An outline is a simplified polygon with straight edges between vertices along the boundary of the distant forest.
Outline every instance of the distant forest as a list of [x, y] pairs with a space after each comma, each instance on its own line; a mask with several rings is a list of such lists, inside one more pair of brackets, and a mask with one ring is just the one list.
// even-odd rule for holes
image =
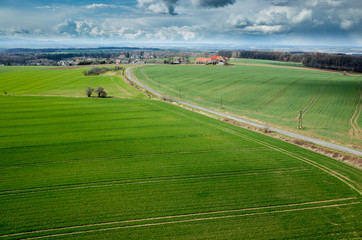
[[279, 52], [257, 51], [218, 51], [219, 55], [229, 58], [243, 58], [256, 59], [271, 60], [287, 62], [292, 62], [301, 63], [307, 67], [345, 71], [362, 72], [362, 56], [353, 56], [341, 54], [312, 53], [293, 53]]
[[[63, 60], [79, 58], [93, 58], [93, 61], [83, 61], [78, 64], [88, 64], [114, 63], [117, 58], [120, 54], [140, 52], [140, 50], [153, 51], [159, 55], [158, 57], [163, 56], [168, 52], [168, 57], [177, 56], [211, 56], [212, 53], [206, 52], [185, 52], [181, 51], [169, 52], [163, 51], [159, 49], [117, 48], [99, 48], [95, 49], [63, 49], [66, 52], [61, 52], [62, 49], [10, 49], [0, 51], [0, 64], [7, 65], [34, 65], [38, 64], [43, 65], [57, 65], [59, 61]], [[341, 54], [311, 53], [289, 52], [254, 51], [239, 50], [241, 51], [219, 51], [218, 55], [229, 58], [244, 58], [270, 60], [301, 63], [307, 67], [345, 71], [362, 72], [362, 56], [353, 56]], [[108, 58], [107, 62], [103, 61]]]

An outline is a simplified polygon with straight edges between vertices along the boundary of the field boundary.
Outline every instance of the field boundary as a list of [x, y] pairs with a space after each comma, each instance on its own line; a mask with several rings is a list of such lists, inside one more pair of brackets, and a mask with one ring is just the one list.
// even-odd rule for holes
[[[298, 211], [318, 209], [346, 206], [359, 204], [362, 203], [354, 197], [347, 198], [333, 199], [306, 202], [277, 205], [255, 207], [235, 209], [184, 214], [163, 216], [146, 218], [115, 221], [70, 226], [29, 231], [0, 235], [1, 238], [16, 237], [20, 237], [23, 239], [37, 239], [53, 237], [88, 233], [93, 232], [115, 230], [119, 229], [140, 227], [153, 226], [177, 223], [204, 221], [218, 219], [232, 218], [256, 215], [273, 214], [278, 213]], [[30, 236], [28, 235], [40, 234], [40, 236]], [[101, 228], [91, 229], [88, 228], [100, 227]], [[59, 233], [59, 231], [66, 231], [68, 232]], [[113, 225], [122, 225], [120, 226], [111, 226]]]

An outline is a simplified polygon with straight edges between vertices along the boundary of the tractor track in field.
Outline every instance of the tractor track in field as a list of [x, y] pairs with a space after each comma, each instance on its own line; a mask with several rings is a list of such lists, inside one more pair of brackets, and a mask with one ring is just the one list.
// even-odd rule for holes
[[112, 82], [120, 91], [128, 96], [132, 95], [131, 94], [120, 86], [119, 87], [119, 83], [118, 85], [114, 79], [114, 77], [110, 77], [110, 78]]
[[49, 161], [43, 162], [45, 161], [35, 162], [25, 163], [5, 164], [0, 167], [16, 167], [30, 165], [47, 164], [70, 163], [68, 162], [81, 161], [87, 162], [102, 161], [112, 159], [118, 159], [122, 158], [126, 159], [133, 158], [152, 157], [169, 156], [175, 155], [194, 154], [198, 154], [211, 153], [231, 151], [236, 152], [255, 151], [266, 150], [266, 147], [251, 147], [249, 148], [227, 149], [221, 149], [201, 150], [187, 151], [165, 152], [158, 152], [146, 154], [134, 154], [116, 155], [104, 157], [100, 157], [78, 158], [73, 158], [65, 160]]
[[[361, 187], [359, 184], [345, 176], [321, 164], [309, 159], [308, 158], [299, 156], [299, 155], [273, 145], [244, 135], [230, 129], [219, 126], [215, 124], [206, 122], [201, 120], [197, 118], [193, 118], [193, 119], [202, 123], [206, 125], [212, 126], [219, 129], [232, 134], [238, 136], [247, 140], [252, 141], [268, 148], [279, 152], [289, 156], [293, 158], [303, 162], [320, 170], [336, 178], [348, 186], [353, 190], [357, 192], [360, 196], [362, 193]], [[171, 111], [182, 116], [184, 114], [180, 113], [179, 113], [175, 111]]]
[[253, 175], [268, 174], [286, 173], [293, 172], [305, 171], [309, 171], [312, 169], [304, 168], [290, 167], [292, 168], [285, 168], [265, 170], [263, 169], [259, 171], [251, 172], [253, 171], [241, 171], [223, 172], [211, 173], [195, 175], [188, 175], [170, 176], [149, 178], [139, 179], [131, 179], [97, 182], [83, 183], [79, 184], [63, 185], [44, 187], [23, 189], [9, 190], [0, 192], [0, 197], [12, 195], [25, 194], [32, 194], [41, 192], [45, 192], [64, 191], [81, 189], [90, 188], [99, 188], [133, 184], [144, 184], [166, 182], [186, 181], [191, 180], [218, 178]]
[[[224, 102], [226, 103], [231, 102], [238, 98], [241, 95], [247, 92], [250, 92], [255, 89], [262, 85], [263, 85], [277, 78], [278, 77], [274, 77], [254, 85], [248, 88], [247, 88], [239, 93], [238, 93], [234, 96], [233, 96], [229, 99]], [[244, 80], [249, 79], [255, 76], [251, 76], [245, 79], [242, 80]]]
[[283, 94], [297, 82], [303, 79], [301, 78], [302, 79], [297, 79], [290, 83], [282, 89], [279, 91], [266, 102], [260, 106], [255, 109], [257, 111], [265, 107], [275, 100], [276, 99], [283, 95]]
[[[337, 207], [360, 204], [356, 197], [348, 197], [350, 198], [331, 199], [325, 200], [286, 204], [265, 206], [235, 209], [214, 211], [163, 216], [145, 218], [124, 220], [87, 224], [37, 230], [5, 234], [0, 236], [1, 238], [30, 239], [37, 239], [61, 236], [106, 231], [129, 228], [152, 226], [179, 223], [203, 221], [248, 216], [300, 211], [327, 208]], [[110, 226], [117, 224], [129, 224], [122, 226]], [[56, 231], [69, 231], [62, 233], [53, 233]], [[40, 234], [40, 236], [27, 236], [25, 235]], [[92, 227], [102, 227], [95, 229], [86, 229]], [[181, 218], [188, 218], [190, 219], [179, 219]], [[191, 217], [199, 217], [197, 218], [190, 218]], [[151, 222], [153, 221], [160, 221], [158, 222]]]
[[[313, 98], [302, 110], [302, 116], [303, 118], [308, 111], [314, 104], [318, 99], [321, 95], [325, 89], [330, 79], [328, 79], [330, 78], [326, 79], [317, 93]], [[299, 115], [298, 116], [294, 119], [298, 119]]]
[[[358, 183], [357, 183], [343, 175], [321, 164], [307, 158], [298, 155], [289, 151], [282, 149], [271, 144], [269, 144], [260, 140], [255, 139], [236, 132], [230, 129], [219, 126], [215, 124], [206, 122], [194, 117], [193, 118], [193, 119], [204, 124], [214, 127], [240, 137], [257, 143], [270, 149], [277, 151], [294, 158], [314, 167], [319, 169], [332, 176], [338, 179], [355, 191], [360, 195], [362, 195], [361, 185], [360, 187]], [[170, 110], [171, 111], [181, 116], [185, 114], [176, 111]]]
[[135, 79], [131, 73], [132, 68], [128, 68], [126, 72], [127, 72], [127, 77], [135, 84], [145, 89], [152, 94], [157, 97], [181, 104], [190, 108], [195, 109], [199, 111], [205, 112], [209, 114], [228, 119], [262, 129], [268, 128], [270, 131], [290, 137], [298, 139], [305, 141], [325, 147], [346, 153], [362, 157], [362, 151], [355, 149], [336, 144], [296, 133], [262, 124], [258, 123], [242, 118], [233, 116], [229, 114], [224, 113], [199, 106], [195, 104], [183, 101], [178, 99], [167, 97]]
[[355, 110], [352, 116], [349, 120], [349, 124], [351, 125], [351, 130], [350, 128], [349, 134], [353, 137], [355, 137], [359, 139], [362, 139], [361, 134], [362, 131], [357, 122], [361, 112], [362, 106], [362, 86], [360, 82], [356, 79], [357, 87], [358, 85], [359, 94], [359, 98], [355, 108]]

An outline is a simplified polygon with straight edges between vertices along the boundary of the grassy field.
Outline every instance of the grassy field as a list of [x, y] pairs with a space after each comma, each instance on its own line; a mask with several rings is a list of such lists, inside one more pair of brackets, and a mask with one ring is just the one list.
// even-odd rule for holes
[[173, 105], [150, 100], [41, 97], [17, 96], [1, 96], [0, 101], [2, 108], [0, 123], [0, 180], [0, 238], [5, 239], [31, 238], [42, 236], [63, 239], [113, 239], [148, 239], [152, 238], [193, 239], [238, 239], [242, 236], [247, 239], [289, 238], [328, 239], [361, 237], [361, 172], [350, 166], [286, 143], [181, 109]]
[[135, 70], [138, 78], [156, 89], [169, 95], [174, 96], [212, 108], [217, 109], [221, 108], [225, 111], [265, 122], [276, 126], [280, 126], [297, 132], [298, 117], [299, 111], [303, 110], [303, 123], [304, 129], [298, 132], [361, 148], [362, 144], [362, 119], [360, 115], [362, 104], [362, 76], [347, 76], [337, 73], [314, 71], [302, 68], [298, 69], [281, 66], [258, 66], [251, 64], [245, 65], [235, 65], [231, 67], [207, 66], [202, 65], [174, 66], [163, 65], [153, 66], [144, 66]]
[[91, 67], [88, 66], [79, 68], [75, 67], [71, 68], [57, 67], [0, 67], [0, 94], [3, 94], [5, 90], [10, 95], [35, 95], [42, 96], [46, 95], [55, 96], [73, 96], [77, 97], [82, 96], [86, 96], [85, 91], [88, 86], [95, 88], [102, 86], [107, 92], [109, 96], [117, 97], [136, 98], [141, 98], [143, 94], [134, 88], [124, 82], [120, 73], [110, 72], [103, 75], [95, 76], [84, 76], [83, 71]]
[[[1, 115], [0, 128], [0, 239], [247, 239], [315, 239], [362, 238], [361, 184], [362, 178], [361, 170], [296, 146], [197, 114], [164, 102], [146, 99], [144, 95], [125, 84], [119, 76], [83, 77], [81, 69], [52, 70], [41, 68], [22, 68], [0, 68], [0, 86], [13, 86], [8, 96], [0, 96]], [[82, 98], [86, 86], [100, 85], [119, 98]], [[119, 90], [118, 86], [126, 90], [131, 95]], [[113, 84], [112, 77], [117, 78], [117, 84]]]
[[286, 66], [299, 67], [303, 67], [303, 64], [301, 63], [288, 62], [276, 61], [266, 60], [258, 59], [254, 59], [236, 58], [231, 58], [229, 62], [232, 64], [258, 64], [275, 65]]

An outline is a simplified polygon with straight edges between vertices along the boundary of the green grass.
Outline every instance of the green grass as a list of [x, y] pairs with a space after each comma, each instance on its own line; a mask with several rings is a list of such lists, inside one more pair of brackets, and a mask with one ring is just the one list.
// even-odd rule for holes
[[275, 65], [286, 66], [299, 67], [303, 67], [303, 65], [302, 63], [288, 62], [277, 61], [267, 60], [255, 59], [237, 58], [233, 58], [228, 61], [232, 64], [238, 63], [247, 64], [258, 64]]
[[[236, 65], [231, 67], [209, 66], [169, 66], [159, 65], [157, 66], [145, 66], [135, 69], [138, 78], [158, 90], [168, 95], [179, 97], [188, 101], [195, 102], [201, 105], [220, 110], [222, 101], [222, 110], [239, 115], [244, 116], [295, 131], [298, 123], [297, 119], [299, 112], [303, 110], [303, 124], [304, 128], [301, 133], [319, 137], [341, 143], [362, 147], [361, 129], [362, 123], [358, 113], [361, 105], [360, 96], [362, 92], [361, 84], [362, 76], [347, 76], [337, 73], [313, 71], [302, 68], [298, 69], [286, 67], [274, 67], [247, 65]], [[353, 131], [353, 126], [358, 127], [359, 131]]]
[[138, 99], [112, 99], [21, 96], [1, 96], [0, 141], [0, 235], [1, 239], [14, 239], [43, 236], [59, 239], [220, 239], [283, 239], [318, 239], [361, 238], [361, 188], [362, 178], [361, 171], [345, 164], [287, 143], [234, 126], [158, 101]]
[[88, 86], [92, 86], [95, 90], [98, 86], [102, 86], [107, 92], [108, 96], [127, 98], [144, 98], [145, 95], [124, 82], [120, 73], [108, 73], [98, 76], [84, 76], [83, 71], [91, 67], [87, 67], [77, 68], [77, 67], [68, 69], [60, 67], [0, 67], [0, 93], [2, 96], [5, 90], [10, 95], [34, 95], [43, 96], [47, 95], [54, 96], [65, 96], [82, 97], [86, 96], [85, 91]]

